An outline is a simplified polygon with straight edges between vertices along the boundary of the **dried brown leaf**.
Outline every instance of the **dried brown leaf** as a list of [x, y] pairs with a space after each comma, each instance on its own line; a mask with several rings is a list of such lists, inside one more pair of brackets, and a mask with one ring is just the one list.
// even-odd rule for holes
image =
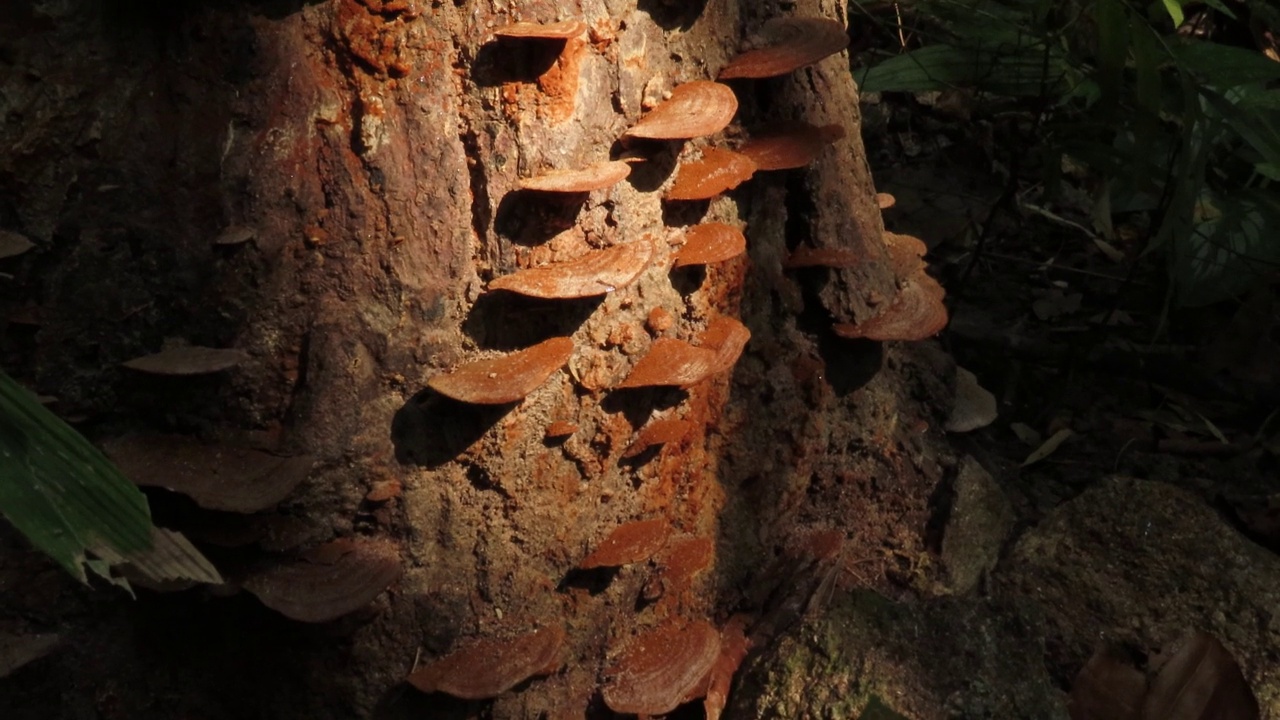
[[1105, 648], [1099, 648], [1080, 671], [1072, 686], [1068, 701], [1068, 709], [1071, 720], [1139, 720], [1142, 703], [1147, 691], [1146, 677], [1130, 663], [1112, 656]]
[[1182, 638], [1165, 660], [1153, 662], [1156, 671], [1151, 680], [1141, 716], [1142, 720], [1257, 720], [1259, 712], [1258, 704], [1234, 657], [1215, 637], [1202, 631], [1192, 631]]

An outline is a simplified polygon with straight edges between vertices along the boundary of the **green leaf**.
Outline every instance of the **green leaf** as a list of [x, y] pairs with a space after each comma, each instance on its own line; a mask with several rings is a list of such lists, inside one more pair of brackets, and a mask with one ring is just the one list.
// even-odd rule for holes
[[[153, 529], [145, 496], [80, 434], [43, 407], [32, 394], [0, 371], [0, 507], [0, 512], [27, 538], [80, 581], [86, 582], [86, 566], [98, 573], [110, 575], [100, 561], [142, 563], [144, 568], [163, 568], [163, 572], [193, 570], [198, 581], [220, 582], [215, 569], [189, 544], [176, 550], [153, 545]], [[167, 550], [165, 557], [155, 561], [155, 550]]]
[[1173, 47], [1174, 58], [1183, 67], [1197, 76], [1202, 83], [1222, 89], [1253, 83], [1263, 83], [1280, 79], [1280, 65], [1257, 51], [1210, 42], [1195, 40], [1188, 40]]
[[961, 86], [974, 87], [997, 94], [1016, 96], [1039, 96], [1047, 89], [1052, 90], [1061, 84], [1067, 73], [1067, 66], [1059, 56], [1043, 47], [1029, 46], [1012, 51], [1004, 49], [962, 48], [944, 44], [926, 46], [854, 73], [862, 92], [924, 92]]
[[1274, 203], [1261, 193], [1245, 192], [1234, 198], [1218, 198], [1206, 193], [1204, 203], [1222, 202], [1219, 210], [1209, 214], [1185, 237], [1175, 241], [1173, 275], [1178, 302], [1182, 306], [1199, 306], [1213, 303], [1242, 294], [1267, 278], [1269, 270], [1280, 262], [1280, 243], [1274, 242], [1273, 237], [1280, 224], [1280, 215]]
[[1163, 0], [1163, 4], [1171, 19], [1175, 27], [1181, 26], [1184, 21], [1184, 14], [1178, 0]]

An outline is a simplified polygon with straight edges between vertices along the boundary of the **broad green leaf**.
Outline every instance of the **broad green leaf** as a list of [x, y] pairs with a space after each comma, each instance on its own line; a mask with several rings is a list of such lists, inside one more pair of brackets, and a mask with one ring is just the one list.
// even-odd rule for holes
[[1202, 83], [1222, 89], [1253, 83], [1263, 83], [1280, 79], [1280, 65], [1257, 51], [1207, 41], [1190, 40], [1173, 46], [1174, 57], [1179, 64], [1197, 76]]
[[1184, 21], [1184, 14], [1178, 0], [1163, 0], [1164, 7], [1172, 20], [1175, 27], [1181, 26]]
[[[82, 582], [87, 581], [85, 567], [114, 580], [102, 561], [135, 562], [145, 559], [143, 572], [158, 567], [181, 573], [180, 568], [198, 570], [194, 579], [212, 583], [218, 574], [189, 543], [175, 550], [171, 542], [160, 548], [153, 545], [151, 518], [145, 496], [80, 434], [43, 407], [32, 394], [0, 371], [0, 512], [29, 540]], [[166, 555], [156, 560], [155, 550], [168, 550]]]
[[1054, 55], [1045, 56], [1046, 48], [1025, 48], [1016, 53], [985, 49], [969, 49], [940, 44], [927, 46], [892, 58], [854, 74], [863, 92], [923, 92], [960, 86], [974, 87], [998, 94], [1018, 96], [1037, 96], [1060, 85], [1067, 71], [1065, 63]]
[[1220, 212], [1207, 215], [1205, 220], [1196, 226], [1194, 232], [1175, 242], [1173, 274], [1178, 303], [1184, 306], [1201, 306], [1237, 296], [1265, 280], [1269, 269], [1280, 263], [1280, 244], [1274, 241], [1275, 231], [1280, 225], [1280, 212], [1260, 194], [1247, 192], [1235, 198], [1214, 198], [1206, 193], [1211, 203], [1221, 205]]

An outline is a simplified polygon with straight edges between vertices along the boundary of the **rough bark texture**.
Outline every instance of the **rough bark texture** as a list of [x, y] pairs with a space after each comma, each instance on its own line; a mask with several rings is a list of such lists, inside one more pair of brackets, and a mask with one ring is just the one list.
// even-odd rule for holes
[[[808, 170], [759, 175], [745, 188], [709, 203], [665, 204], [658, 191], [681, 157], [723, 138], [623, 148], [615, 140], [661, 93], [682, 81], [711, 78], [761, 20], [783, 12], [846, 18], [833, 0], [766, 3], [599, 0], [554, 3], [326, 1], [316, 4], [20, 2], [1, 11], [4, 62], [0, 226], [23, 232], [41, 244], [18, 264], [4, 298], [13, 317], [39, 307], [39, 331], [12, 329], [7, 362], [101, 435], [136, 428], [182, 432], [322, 458], [306, 485], [267, 521], [269, 550], [288, 552], [352, 533], [392, 537], [403, 547], [406, 575], [368, 614], [327, 630], [291, 627], [242, 597], [153, 599], [118, 612], [110, 627], [169, 627], [124, 655], [157, 698], [116, 689], [129, 717], [349, 717], [405, 711], [470, 716], [480, 706], [418, 696], [399, 685], [416, 661], [440, 656], [469, 636], [517, 635], [550, 623], [568, 628], [563, 670], [492, 701], [489, 717], [580, 717], [604, 712], [597, 692], [610, 649], [673, 614], [720, 623], [735, 608], [762, 616], [761, 629], [779, 629], [828, 570], [782, 559], [814, 531], [835, 528], [846, 538], [839, 561], [867, 586], [929, 573], [923, 535], [930, 494], [944, 471], [935, 451], [939, 423], [923, 400], [944, 396], [945, 357], [835, 338], [830, 323], [863, 319], [894, 292], [859, 130], [857, 94], [842, 55], [778, 80], [735, 83], [742, 109], [727, 135], [776, 118], [841, 125], [846, 136]], [[486, 281], [524, 267], [647, 236], [662, 241], [699, 219], [746, 223], [750, 255], [705, 269], [668, 270], [668, 248], [638, 282], [594, 301], [540, 301], [483, 290]], [[688, 390], [609, 391], [653, 342], [644, 320], [658, 306], [677, 318], [669, 336], [693, 341], [716, 314], [740, 316], [753, 338], [734, 371]], [[662, 517], [680, 532], [716, 538], [716, 565], [692, 587], [638, 603], [651, 568], [633, 564], [608, 577], [569, 572], [617, 524]], [[461, 362], [527, 346], [552, 335], [572, 335], [577, 348], [568, 368], [514, 407], [470, 408], [424, 390], [428, 378]], [[158, 383], [118, 367], [171, 341], [248, 350], [253, 360], [227, 375]], [[520, 177], [603, 161], [622, 152], [646, 156], [627, 182], [581, 199], [557, 200], [514, 191]], [[511, 21], [583, 18], [592, 30], [565, 45], [492, 39], [494, 28]], [[783, 272], [781, 261], [800, 244], [852, 248], [870, 261], [853, 270]], [[683, 417], [697, 432], [630, 460], [621, 457], [647, 418]], [[211, 240], [230, 224], [254, 228], [250, 244], [215, 248]], [[363, 500], [373, 484], [399, 480], [404, 492], [386, 505]], [[571, 421], [579, 429], [563, 443], [543, 440], [552, 421]], [[102, 693], [71, 693], [66, 702], [101, 709]], [[78, 682], [102, 682], [110, 670], [87, 663]], [[88, 643], [61, 673], [101, 648]]]

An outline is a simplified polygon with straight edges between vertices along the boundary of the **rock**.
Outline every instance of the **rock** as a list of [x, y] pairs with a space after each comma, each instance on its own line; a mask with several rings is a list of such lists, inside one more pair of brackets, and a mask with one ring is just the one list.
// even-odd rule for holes
[[1219, 638], [1238, 661], [1262, 708], [1280, 707], [1280, 666], [1275, 661], [1275, 648], [1280, 647], [1280, 559], [1239, 534], [1197, 496], [1165, 483], [1118, 477], [1107, 480], [1054, 510], [1043, 522], [1020, 539], [995, 581], [997, 592], [1006, 597], [1029, 598], [1041, 604], [1046, 615], [1047, 632], [1071, 673], [1084, 665], [1100, 638], [1148, 652], [1177, 639], [1190, 629], [1204, 630]]
[[941, 558], [950, 578], [947, 590], [955, 594], [967, 594], [977, 586], [983, 574], [992, 570], [998, 561], [1001, 548], [1012, 527], [1014, 518], [1010, 502], [988, 472], [972, 456], [965, 456], [959, 464], [954, 486], [954, 499], [943, 536]]

